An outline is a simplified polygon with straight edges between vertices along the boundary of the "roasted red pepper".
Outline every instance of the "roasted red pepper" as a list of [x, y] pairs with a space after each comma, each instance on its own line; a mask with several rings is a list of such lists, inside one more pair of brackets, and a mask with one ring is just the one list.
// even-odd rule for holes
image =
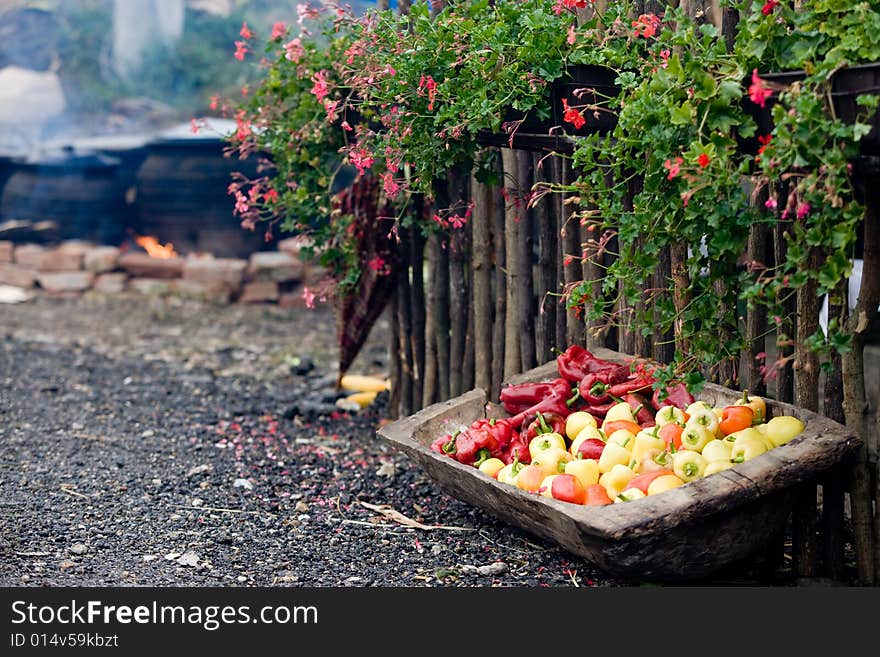
[[655, 424], [655, 414], [652, 410], [646, 398], [639, 394], [633, 393], [629, 393], [624, 396], [624, 400], [629, 404], [632, 409], [637, 423], [642, 426]]
[[649, 374], [638, 374], [621, 383], [611, 386], [607, 391], [610, 397], [618, 399], [624, 399], [627, 394], [645, 392], [649, 391], [655, 381], [654, 377]]
[[525, 422], [524, 438], [528, 441], [540, 434], [553, 432], [565, 436], [566, 418], [561, 414], [552, 412], [544, 413], [538, 412], [533, 420]]
[[688, 391], [686, 387], [683, 383], [679, 383], [665, 388], [666, 395], [663, 400], [660, 399], [661, 389], [655, 390], [652, 396], [652, 403], [657, 411], [664, 406], [674, 406], [681, 409], [685, 409], [696, 400]]
[[466, 429], [442, 436], [434, 441], [431, 446], [432, 450], [448, 455], [465, 464], [477, 464], [490, 457], [500, 457], [512, 440], [516, 433], [506, 419], [479, 419], [474, 422]]
[[578, 345], [573, 345], [557, 356], [557, 368], [560, 376], [572, 384], [578, 384], [586, 374], [593, 373], [617, 367], [617, 364], [598, 358], [582, 346]]
[[630, 373], [628, 366], [616, 366], [605, 370], [586, 374], [579, 384], [578, 389], [581, 396], [588, 405], [593, 405], [605, 403], [610, 400], [609, 389], [628, 380]]
[[571, 393], [568, 383], [563, 380], [556, 381], [563, 381], [564, 385], [558, 386], [536, 404], [530, 408], [526, 409], [507, 419], [514, 428], [520, 427], [528, 421], [536, 417], [538, 413], [546, 414], [553, 413], [560, 415], [565, 419], [571, 412], [571, 407], [579, 397], [577, 393], [573, 396], [569, 396]]
[[511, 463], [515, 460], [528, 465], [531, 461], [531, 457], [527, 442], [521, 433], [515, 433], [511, 441], [502, 452], [500, 458], [507, 464]]
[[516, 414], [531, 408], [546, 398], [561, 394], [567, 399], [572, 395], [571, 386], [567, 380], [561, 378], [548, 382], [515, 384], [507, 386], [500, 391], [500, 400], [507, 413]]

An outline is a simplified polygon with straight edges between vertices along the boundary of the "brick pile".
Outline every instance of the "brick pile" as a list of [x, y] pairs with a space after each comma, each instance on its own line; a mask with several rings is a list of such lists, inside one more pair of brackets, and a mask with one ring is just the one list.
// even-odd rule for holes
[[69, 241], [50, 247], [37, 244], [17, 244], [0, 240], [0, 285], [9, 285], [54, 296], [75, 296], [87, 293], [109, 295], [127, 293], [192, 298], [215, 303], [258, 303], [294, 307], [303, 305], [303, 287], [319, 285], [326, 277], [326, 271], [315, 263], [304, 261], [301, 256], [302, 243], [294, 237], [278, 242], [277, 250], [253, 253], [246, 259], [215, 257], [203, 254], [162, 259], [143, 253], [78, 241]]

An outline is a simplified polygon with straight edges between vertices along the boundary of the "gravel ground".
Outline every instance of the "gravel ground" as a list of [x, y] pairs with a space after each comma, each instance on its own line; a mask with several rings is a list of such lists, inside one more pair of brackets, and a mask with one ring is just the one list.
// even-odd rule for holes
[[[252, 306], [218, 307], [190, 302], [137, 298], [37, 299], [0, 310], [0, 586], [552, 586], [631, 586], [639, 583], [612, 580], [576, 557], [441, 493], [415, 464], [374, 435], [384, 410], [381, 400], [367, 411], [353, 415], [335, 410], [334, 321], [330, 310], [300, 311]], [[381, 321], [351, 372], [384, 374], [387, 326]], [[747, 567], [701, 584], [750, 584]], [[391, 509], [417, 522], [448, 528], [429, 530], [409, 527], [388, 516]]]

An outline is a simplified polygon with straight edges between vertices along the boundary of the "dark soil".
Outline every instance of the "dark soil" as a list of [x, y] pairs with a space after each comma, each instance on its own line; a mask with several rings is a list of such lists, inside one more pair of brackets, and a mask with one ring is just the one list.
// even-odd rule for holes
[[[0, 307], [0, 585], [131, 586], [550, 586], [554, 587], [634, 585], [611, 579], [556, 546], [526, 534], [440, 492], [414, 463], [388, 446], [374, 434], [384, 414], [383, 400], [356, 415], [337, 410], [333, 315], [329, 309], [286, 311], [264, 307], [220, 307], [180, 301], [138, 298], [38, 299]], [[351, 372], [385, 375], [387, 326], [381, 321]], [[414, 529], [381, 514], [390, 508], [413, 520], [447, 529]], [[726, 584], [751, 583], [746, 567], [714, 580]]]

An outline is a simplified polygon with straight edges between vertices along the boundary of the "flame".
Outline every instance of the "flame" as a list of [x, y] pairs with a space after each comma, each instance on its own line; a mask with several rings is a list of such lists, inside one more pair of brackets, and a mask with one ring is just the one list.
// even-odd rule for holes
[[135, 242], [140, 246], [152, 257], [162, 259], [169, 259], [177, 256], [172, 243], [168, 243], [164, 245], [160, 244], [157, 238], [150, 236], [135, 237]]

